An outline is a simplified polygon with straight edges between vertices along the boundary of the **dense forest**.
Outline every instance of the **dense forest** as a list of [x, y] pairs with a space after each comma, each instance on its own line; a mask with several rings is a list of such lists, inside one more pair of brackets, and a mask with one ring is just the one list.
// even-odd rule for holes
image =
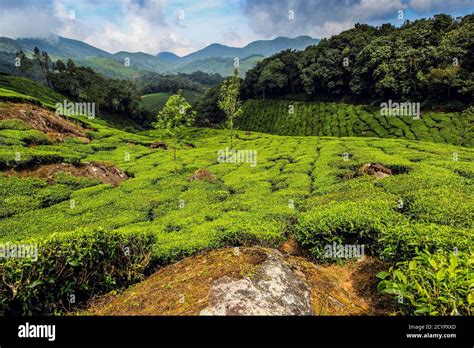
[[419, 101], [427, 105], [440, 102], [458, 101], [450, 107], [461, 108], [474, 99], [474, 14], [456, 19], [448, 15], [441, 14], [429, 19], [422, 19], [411, 22], [407, 21], [399, 28], [387, 24], [377, 27], [358, 23], [354, 28], [320, 41], [318, 45], [310, 46], [303, 52], [288, 50], [281, 52], [259, 62], [254, 68], [247, 72], [242, 90], [244, 98], [277, 98], [290, 97], [294, 99], [319, 100], [324, 98], [358, 100], [366, 102], [399, 98]]
[[141, 126], [150, 126], [157, 116], [140, 107], [140, 96], [160, 92], [175, 93], [181, 90], [200, 92], [204, 95], [210, 87], [217, 86], [224, 80], [222, 75], [198, 71], [188, 74], [181, 73], [175, 74], [162, 74], [150, 72], [144, 72], [137, 81], [107, 78], [90, 67], [79, 66], [71, 58], [65, 63], [60, 59], [53, 61], [47, 52], [35, 48], [32, 59], [28, 57], [26, 53], [20, 50], [14, 55], [21, 63], [16, 72], [29, 77], [35, 76], [35, 79], [45, 84], [73, 100], [87, 102], [94, 101], [98, 112], [116, 114], [129, 118]]
[[142, 86], [141, 90], [142, 94], [147, 94], [159, 92], [164, 92], [175, 93], [179, 90], [185, 89], [203, 92], [211, 86], [219, 84], [223, 81], [223, 77], [221, 75], [212, 73], [205, 73], [201, 71], [196, 71], [189, 74], [180, 73], [176, 74], [162, 74], [150, 72], [147, 73], [142, 76], [139, 81], [139, 85]]

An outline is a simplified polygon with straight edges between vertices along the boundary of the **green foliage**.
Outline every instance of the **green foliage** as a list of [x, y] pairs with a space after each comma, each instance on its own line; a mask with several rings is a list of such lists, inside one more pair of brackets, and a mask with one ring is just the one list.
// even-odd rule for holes
[[474, 275], [472, 271], [474, 266], [474, 253], [449, 253], [441, 252], [431, 253], [427, 251], [420, 251], [412, 260], [399, 263], [387, 272], [382, 272], [377, 275], [382, 279], [378, 287], [380, 293], [394, 296], [399, 304], [399, 311], [403, 314], [428, 315], [473, 315], [474, 301]]
[[29, 130], [32, 128], [28, 124], [21, 120], [17, 119], [8, 119], [4, 120], [0, 120], [0, 130], [6, 129], [17, 130]]
[[[177, 68], [182, 73], [190, 74], [197, 71], [201, 71], [206, 72], [219, 74], [221, 76], [232, 76], [235, 65], [234, 57], [207, 57], [209, 58], [197, 59]], [[264, 57], [260, 55], [254, 54], [239, 60], [239, 71], [240, 77], [244, 77], [245, 73], [253, 67], [259, 61]]]
[[277, 58], [273, 60], [264, 67], [260, 75], [259, 79], [257, 83], [257, 87], [263, 91], [263, 97], [265, 94], [265, 90], [269, 90], [273, 89], [282, 88], [288, 83], [288, 79], [286, 75], [283, 71], [284, 67], [285, 67], [283, 62]]
[[183, 141], [185, 135], [184, 131], [186, 127], [193, 125], [195, 117], [195, 112], [191, 110], [191, 106], [182, 95], [182, 91], [178, 91], [178, 93], [169, 97], [162, 111], [159, 112], [157, 116], [157, 121], [155, 124], [155, 128], [161, 130], [162, 134], [166, 136], [170, 136], [172, 139], [172, 143], [174, 154], [174, 159], [176, 162], [176, 150], [179, 142]]
[[[433, 253], [439, 250], [469, 253], [472, 248], [472, 164], [474, 153], [471, 148], [429, 142], [367, 137], [279, 136], [253, 132], [236, 131], [235, 149], [258, 149], [258, 160], [255, 168], [247, 164], [216, 163], [216, 149], [224, 148], [229, 135], [223, 130], [183, 127], [183, 135], [195, 147], [179, 146], [179, 157], [174, 162], [172, 151], [148, 148], [150, 144], [162, 139], [157, 129], [132, 134], [113, 127], [100, 118], [90, 120], [82, 116], [73, 116], [74, 120], [87, 127], [92, 142], [86, 144], [69, 141], [54, 144], [29, 147], [25, 143], [0, 147], [0, 162], [3, 169], [28, 167], [42, 163], [107, 161], [133, 176], [116, 187], [58, 172], [51, 183], [40, 179], [0, 176], [0, 242], [13, 242], [33, 238], [39, 242], [52, 234], [72, 236], [80, 229], [103, 229], [103, 233], [138, 234], [145, 232], [152, 234], [154, 239], [150, 244], [152, 264], [165, 264], [205, 250], [227, 246], [257, 244], [276, 247], [290, 236], [301, 242], [318, 259], [325, 245], [335, 243], [365, 245], [365, 252], [390, 262], [410, 261], [416, 254], [416, 249], [423, 247]], [[329, 134], [350, 134], [351, 121], [334, 122], [343, 109], [332, 103], [312, 104], [312, 111], [337, 115], [316, 126]], [[366, 175], [351, 177], [362, 165], [372, 162], [380, 163], [392, 169], [394, 175], [381, 179]], [[216, 176], [216, 182], [187, 180], [199, 168], [206, 168]], [[361, 116], [361, 108], [345, 105], [346, 114]], [[435, 113], [429, 119], [436, 123], [443, 122], [443, 114]], [[366, 131], [370, 119], [356, 125]], [[103, 287], [106, 280], [98, 278], [96, 286]], [[310, 118], [304, 117], [301, 125], [310, 125]], [[16, 151], [21, 153], [21, 161], [15, 161]], [[386, 119], [378, 119], [378, 124], [387, 125]], [[453, 152], [458, 153], [458, 161], [453, 160]], [[397, 206], [401, 198], [404, 203], [402, 209]], [[127, 151], [131, 155], [128, 161], [124, 156]], [[54, 298], [65, 298], [53, 293]], [[71, 198], [76, 206], [71, 208]]]
[[12, 96], [16, 95], [16, 96], [24, 98], [24, 100], [17, 100], [17, 102], [29, 102], [32, 100], [36, 100], [44, 105], [52, 107], [59, 102], [63, 102], [65, 98], [60, 94], [49, 88], [26, 78], [6, 75], [0, 75], [0, 99], [5, 99], [9, 100], [5, 94], [5, 92], [10, 92]]
[[[167, 100], [173, 94], [166, 92], [160, 92], [156, 93], [148, 94], [141, 96], [140, 104], [142, 108], [151, 113], [155, 115], [162, 110], [165, 105]], [[196, 103], [201, 95], [201, 93], [196, 91], [190, 90], [183, 90], [182, 93], [183, 97], [192, 105]]]
[[8, 146], [9, 145], [33, 145], [52, 144], [52, 141], [43, 133], [39, 131], [35, 130], [22, 130], [6, 129], [1, 132], [0, 137], [0, 144]]
[[[74, 308], [74, 305], [92, 296], [106, 292], [118, 287], [125, 286], [142, 278], [144, 272], [151, 259], [151, 249], [155, 239], [151, 234], [141, 233], [128, 234], [124, 233], [108, 232], [98, 229], [89, 231], [79, 231], [65, 235], [54, 235], [42, 240], [24, 240], [22, 244], [36, 246], [38, 251], [37, 259], [29, 257], [23, 258], [12, 258], [0, 260], [1, 265], [0, 302], [0, 314], [5, 315], [27, 315], [57, 313]], [[7, 243], [0, 246], [7, 249], [15, 245]], [[74, 302], [69, 300], [74, 296]]]
[[242, 112], [241, 105], [241, 101], [239, 100], [240, 90], [240, 79], [238, 76], [238, 71], [236, 68], [233, 75], [222, 82], [218, 99], [218, 105], [221, 110], [225, 113], [226, 117], [226, 123], [229, 130], [230, 140], [230, 149], [233, 149], [234, 124]]
[[164, 74], [148, 72], [140, 78], [139, 84], [143, 86], [141, 90], [142, 94], [165, 93], [175, 94], [180, 90], [186, 91], [201, 92], [205, 91], [210, 86], [220, 84], [223, 80], [221, 75], [213, 73], [205, 73], [201, 71], [195, 71], [189, 74], [182, 73], [174, 74]]
[[403, 216], [391, 210], [389, 202], [368, 200], [359, 200], [355, 202], [345, 202], [337, 204], [333, 204], [321, 209], [314, 210], [302, 215], [297, 225], [295, 226], [297, 239], [301, 244], [309, 249], [313, 257], [320, 259], [325, 259], [325, 247], [334, 243], [341, 244], [362, 244], [366, 245], [366, 252], [373, 255], [379, 254], [381, 247], [379, 240], [380, 236], [387, 230], [397, 225], [403, 220]]
[[363, 106], [358, 106], [340, 103], [327, 103], [301, 102], [286, 100], [246, 100], [242, 107], [242, 115], [236, 120], [236, 125], [241, 129], [284, 135], [352, 136], [391, 138], [403, 138], [413, 140], [430, 141], [467, 146], [473, 146], [474, 132], [472, 126], [468, 127], [472, 122], [473, 113], [466, 111], [462, 113], [422, 113], [420, 119], [414, 121], [411, 117], [397, 116], [381, 116], [379, 110]]
[[214, 126], [214, 127], [224, 122], [226, 117], [224, 112], [220, 109], [218, 105], [218, 101], [220, 90], [220, 85], [216, 85], [208, 89], [205, 94], [204, 97], [197, 101], [195, 107], [197, 115], [196, 120], [196, 125], [205, 127]]
[[294, 94], [304, 90], [304, 99], [317, 100], [324, 98], [348, 98], [365, 101], [396, 99], [424, 101], [428, 104], [444, 107], [443, 102], [452, 101], [459, 103], [457, 109], [461, 109], [472, 101], [474, 93], [474, 76], [472, 60], [472, 42], [469, 38], [474, 37], [473, 14], [455, 18], [440, 13], [432, 18], [406, 22], [398, 28], [388, 24], [375, 27], [364, 24], [356, 24], [354, 28], [320, 41], [318, 45], [310, 46], [303, 52], [285, 51], [266, 59], [247, 72], [244, 84], [246, 98], [256, 98], [265, 97], [262, 92], [265, 81], [279, 81], [266, 91], [267, 97], [278, 97], [289, 93]]

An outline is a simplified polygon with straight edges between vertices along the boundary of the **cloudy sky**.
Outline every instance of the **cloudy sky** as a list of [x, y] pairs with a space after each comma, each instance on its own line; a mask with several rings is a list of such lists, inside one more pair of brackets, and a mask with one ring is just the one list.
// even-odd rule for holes
[[[145, 52], [155, 54], [161, 51], [170, 51], [180, 55], [185, 55], [214, 42], [241, 47], [252, 41], [260, 39], [269, 39], [279, 36], [295, 37], [299, 35], [309, 35], [316, 38], [328, 37], [351, 27], [357, 22], [375, 25], [388, 22], [399, 26], [406, 18], [411, 20], [443, 12], [456, 16], [474, 13], [474, 0], [0, 0], [0, 36], [15, 37], [47, 37], [52, 33], [71, 38], [80, 40], [113, 53], [121, 50]], [[403, 20], [399, 19], [402, 10]]]

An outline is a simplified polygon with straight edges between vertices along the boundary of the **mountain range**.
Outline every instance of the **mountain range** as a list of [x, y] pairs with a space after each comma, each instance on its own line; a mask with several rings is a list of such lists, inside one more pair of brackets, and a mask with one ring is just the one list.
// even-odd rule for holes
[[[21, 38], [16, 40], [0, 36], [0, 52], [12, 54], [20, 49], [28, 53], [32, 52], [35, 47], [47, 52], [54, 59], [60, 58], [66, 60], [71, 57], [78, 65], [89, 66], [109, 77], [132, 78], [144, 71], [149, 71], [163, 73], [193, 72], [199, 70], [211, 73], [218, 73], [224, 76], [230, 75], [233, 70], [235, 57], [240, 59], [240, 71], [242, 75], [259, 60], [286, 49], [303, 50], [307, 47], [318, 43], [320, 41], [307, 36], [300, 36], [295, 38], [279, 37], [272, 40], [260, 40], [252, 42], [243, 47], [232, 47], [215, 43], [207, 46], [202, 49], [182, 57], [170, 52], [161, 52], [156, 55], [140, 52], [131, 52], [123, 51], [115, 53], [110, 53], [81, 41], [54, 35], [47, 38]], [[5, 64], [1, 63], [0, 68]]]

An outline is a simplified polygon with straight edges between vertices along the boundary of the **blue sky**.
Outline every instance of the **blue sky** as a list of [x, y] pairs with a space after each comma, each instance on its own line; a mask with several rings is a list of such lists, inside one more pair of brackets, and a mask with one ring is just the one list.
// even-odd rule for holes
[[[279, 36], [295, 37], [299, 35], [309, 35], [316, 38], [327, 37], [352, 27], [357, 22], [375, 25], [388, 22], [399, 26], [406, 18], [411, 20], [439, 13], [448, 13], [454, 16], [464, 15], [474, 12], [474, 0], [210, 0], [204, 1], [188, 0], [9, 0], [0, 0], [0, 36], [17, 37], [47, 37], [51, 32], [66, 37], [81, 40], [110, 52], [125, 51], [141, 51], [153, 54], [163, 51], [171, 51], [181, 55], [190, 53], [214, 42], [241, 47], [252, 41], [260, 39], [269, 39]], [[403, 11], [403, 20], [398, 19], [399, 11]]]

